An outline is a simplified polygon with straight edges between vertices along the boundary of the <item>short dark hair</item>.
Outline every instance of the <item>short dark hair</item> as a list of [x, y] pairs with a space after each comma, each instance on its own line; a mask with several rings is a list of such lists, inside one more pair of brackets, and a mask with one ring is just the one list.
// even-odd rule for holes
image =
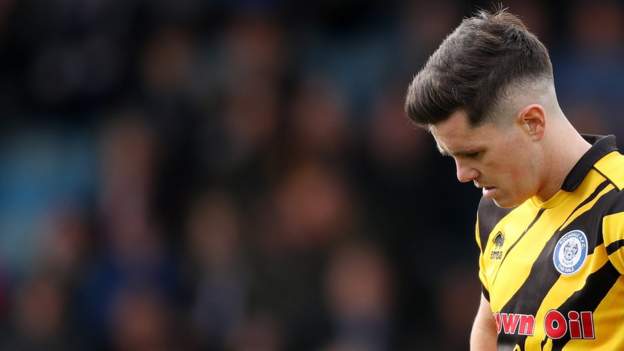
[[471, 126], [477, 126], [489, 119], [488, 112], [497, 103], [504, 88], [514, 81], [533, 78], [537, 79], [542, 78], [553, 79], [552, 66], [547, 49], [526, 27], [518, 17], [503, 9], [493, 13], [482, 10], [473, 17], [467, 18], [446, 38], [410, 84], [405, 103], [405, 109], [409, 117], [418, 125], [434, 125], [447, 119], [453, 112], [462, 109], [467, 113]]

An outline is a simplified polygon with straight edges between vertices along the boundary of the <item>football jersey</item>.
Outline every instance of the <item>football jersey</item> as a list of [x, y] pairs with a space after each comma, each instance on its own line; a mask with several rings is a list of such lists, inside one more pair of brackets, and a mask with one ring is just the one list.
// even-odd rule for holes
[[480, 249], [479, 274], [484, 296], [489, 302], [496, 322], [498, 350], [624, 350], [624, 225], [624, 156], [617, 151], [615, 137], [584, 136], [592, 145], [567, 176], [560, 190], [544, 203], [534, 196], [513, 209], [498, 208], [491, 200], [483, 198], [479, 205], [476, 229], [476, 239]]

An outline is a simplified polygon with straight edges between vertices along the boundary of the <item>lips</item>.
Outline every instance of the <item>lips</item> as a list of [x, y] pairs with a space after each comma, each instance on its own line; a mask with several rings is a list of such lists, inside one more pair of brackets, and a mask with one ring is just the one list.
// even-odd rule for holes
[[481, 184], [477, 182], [474, 182], [475, 187], [479, 188], [480, 189], [491, 189], [496, 187], [493, 186], [488, 186]]

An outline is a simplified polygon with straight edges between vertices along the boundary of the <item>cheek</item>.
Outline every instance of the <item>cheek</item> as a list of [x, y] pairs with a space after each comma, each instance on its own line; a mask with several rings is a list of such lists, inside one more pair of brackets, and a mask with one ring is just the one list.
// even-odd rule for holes
[[515, 189], [514, 192], [523, 192], [523, 189], [530, 185], [531, 179], [530, 172], [531, 174], [531, 168], [521, 159], [511, 154], [505, 160], [496, 166], [494, 171], [498, 179], [501, 183], [501, 185], [509, 189]]
[[519, 192], [524, 193], [529, 193], [533, 191], [535, 187], [537, 175], [537, 170], [536, 166], [533, 161], [534, 160], [528, 159], [516, 158], [517, 161], [512, 168], [512, 171], [509, 178], [513, 181], [512, 186], [515, 186]]

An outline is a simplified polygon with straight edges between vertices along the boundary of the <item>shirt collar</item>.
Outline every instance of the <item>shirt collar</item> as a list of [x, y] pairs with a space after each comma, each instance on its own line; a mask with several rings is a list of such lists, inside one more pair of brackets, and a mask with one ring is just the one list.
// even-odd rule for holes
[[581, 183], [596, 162], [606, 155], [614, 151], [617, 151], [616, 141], [615, 136], [611, 135], [604, 136], [598, 135], [585, 135], [584, 133], [583, 138], [593, 145], [579, 160], [566, 177], [561, 188], [562, 190], [570, 192], [574, 191]]

